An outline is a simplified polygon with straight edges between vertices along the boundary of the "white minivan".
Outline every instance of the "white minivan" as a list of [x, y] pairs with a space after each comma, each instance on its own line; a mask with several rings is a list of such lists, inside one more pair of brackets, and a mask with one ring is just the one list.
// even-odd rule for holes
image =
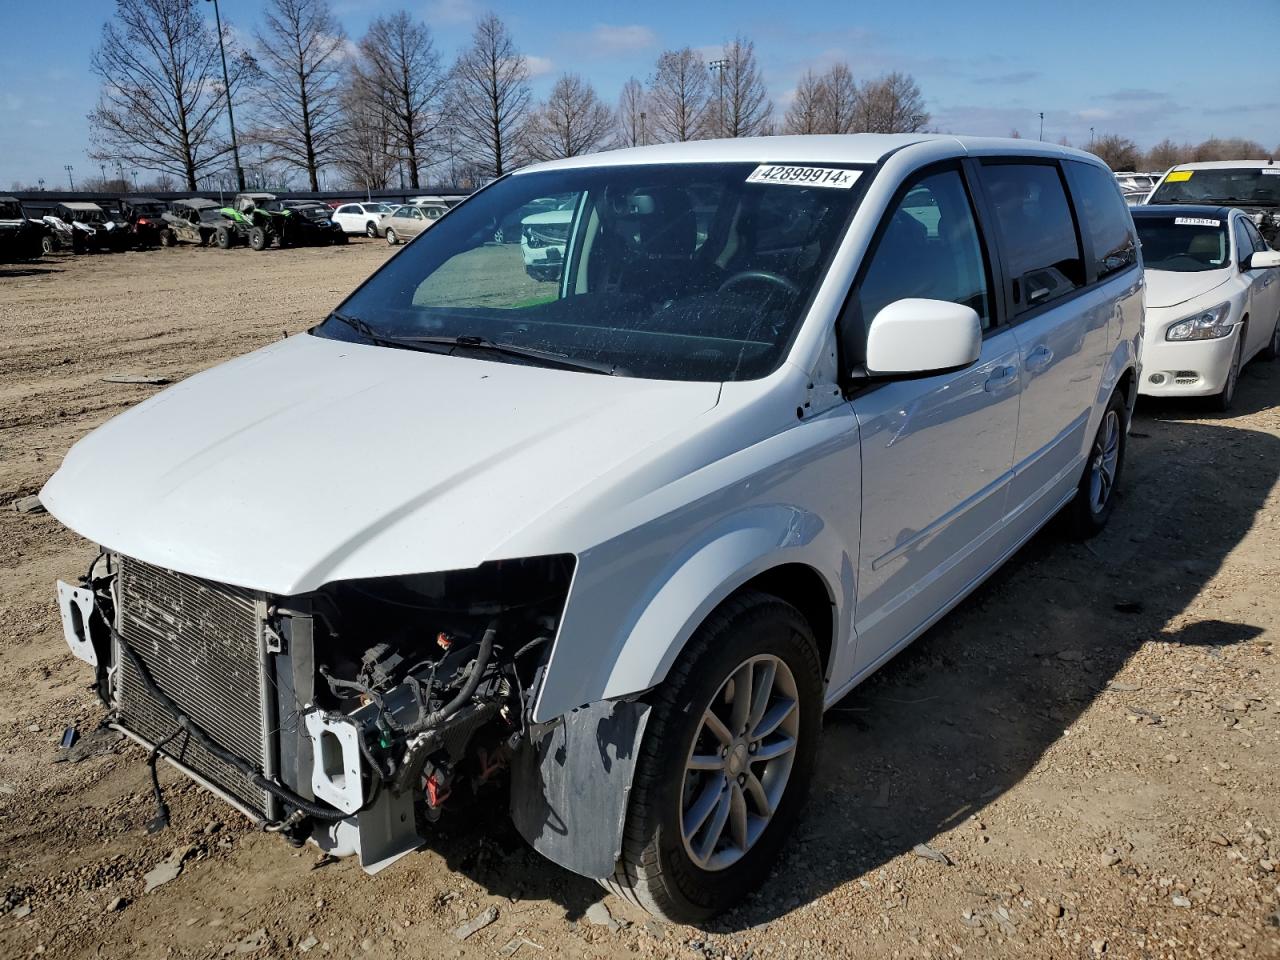
[[[1136, 383], [1144, 283], [1133, 223], [1108, 168], [1086, 153], [1018, 140], [859, 135], [746, 139], [646, 147], [540, 164], [500, 179], [468, 199], [374, 274], [314, 329], [189, 378], [109, 422], [75, 445], [41, 494], [53, 515], [103, 548], [81, 583], [57, 587], [68, 645], [92, 666], [112, 724], [268, 828], [379, 869], [424, 842], [434, 821], [501, 789], [518, 830], [542, 854], [667, 918], [698, 921], [730, 906], [763, 880], [796, 818], [813, 774], [823, 712], [945, 614], [1062, 509], [1076, 534], [1097, 533], [1113, 510]], [[495, 229], [549, 195], [569, 202], [562, 268], [553, 284], [529, 276], [519, 245], [494, 243]]]

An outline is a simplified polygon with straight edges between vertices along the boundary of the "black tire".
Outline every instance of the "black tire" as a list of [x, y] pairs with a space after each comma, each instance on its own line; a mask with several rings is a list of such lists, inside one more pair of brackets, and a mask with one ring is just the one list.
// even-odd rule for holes
[[1236, 345], [1234, 349], [1226, 383], [1221, 391], [1209, 398], [1208, 405], [1214, 411], [1224, 413], [1229, 412], [1233, 403], [1239, 378], [1243, 365], [1243, 347], [1247, 334], [1247, 324], [1242, 324], [1238, 332]]
[[58, 246], [54, 238], [48, 234], [41, 237], [41, 249], [44, 255], [52, 255], [57, 252]]
[[218, 227], [216, 233], [216, 245], [221, 249], [225, 250], [230, 248], [234, 244], [234, 239], [230, 231], [224, 227]]
[[1270, 342], [1260, 351], [1258, 355], [1262, 360], [1273, 361], [1280, 357], [1280, 315], [1278, 315], [1273, 329]]
[[[1116, 503], [1115, 493], [1122, 475], [1127, 445], [1128, 429], [1128, 407], [1123, 393], [1117, 390], [1112, 395], [1105, 409], [1088, 455], [1075, 497], [1066, 509], [1068, 532], [1073, 539], [1082, 540], [1095, 536], [1104, 529]], [[1095, 469], [1102, 454], [1111, 416], [1116, 416], [1116, 456], [1104, 494], [1099, 505], [1095, 483]]]
[[378, 232], [376, 224], [371, 221], [367, 223], [365, 230], [365, 235], [372, 239], [378, 237]]
[[344, 245], [348, 244], [349, 240], [345, 232], [337, 231], [332, 238], [332, 245]]
[[[735, 905], [765, 880], [799, 814], [807, 794], [821, 731], [823, 669], [811, 626], [793, 606], [765, 593], [744, 592], [724, 602], [700, 626], [663, 683], [656, 690], [630, 793], [621, 855], [613, 877], [599, 881], [606, 889], [657, 916], [673, 922], [696, 923]], [[785, 787], [763, 832], [732, 865], [713, 870], [702, 869], [687, 852], [682, 827], [685, 764], [672, 759], [689, 757], [702, 727], [703, 714], [739, 666], [753, 656], [774, 656], [785, 664], [793, 676], [800, 711], [793, 762]]]
[[256, 251], [263, 251], [268, 245], [268, 239], [264, 230], [261, 227], [255, 226], [249, 230], [249, 244], [252, 249]]
[[385, 239], [389, 246], [395, 246], [399, 244], [399, 239], [395, 232], [392, 228], [387, 228], [385, 235]]

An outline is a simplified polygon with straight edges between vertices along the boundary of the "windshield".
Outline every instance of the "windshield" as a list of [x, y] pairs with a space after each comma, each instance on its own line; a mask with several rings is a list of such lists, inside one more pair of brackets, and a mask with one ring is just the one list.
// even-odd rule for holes
[[19, 204], [12, 202], [0, 202], [0, 219], [23, 219], [23, 211]]
[[1149, 199], [1147, 203], [1227, 203], [1237, 205], [1280, 206], [1280, 164], [1269, 167], [1201, 169], [1171, 171]]
[[1134, 221], [1140, 239], [1145, 269], [1175, 272], [1196, 272], [1222, 269], [1228, 265], [1229, 241], [1225, 221], [1210, 217], [1176, 216], [1137, 216]]
[[384, 204], [378, 203], [376, 204], [365, 204], [364, 206], [365, 212], [380, 213], [385, 213], [390, 212], [392, 208]]
[[337, 312], [364, 327], [363, 334], [333, 316], [313, 332], [340, 339], [372, 339], [394, 347], [394, 338], [472, 338], [556, 355], [626, 375], [671, 380], [741, 380], [762, 377], [777, 366], [822, 277], [864, 186], [852, 172], [833, 177], [842, 187], [803, 185], [795, 180], [749, 182], [756, 164], [686, 164], [588, 168], [512, 175], [474, 196], [414, 241], [345, 302]]

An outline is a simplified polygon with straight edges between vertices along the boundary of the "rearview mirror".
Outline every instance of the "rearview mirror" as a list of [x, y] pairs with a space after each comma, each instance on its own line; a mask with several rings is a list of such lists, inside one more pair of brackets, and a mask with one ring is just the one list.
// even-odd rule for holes
[[896, 301], [885, 307], [872, 319], [868, 333], [866, 352], [867, 372], [873, 375], [920, 374], [940, 373], [965, 367], [977, 361], [981, 351], [982, 333], [979, 316], [972, 308], [953, 302], [914, 298]]
[[1270, 250], [1253, 252], [1248, 262], [1248, 269], [1259, 269], [1280, 267], [1280, 251]]

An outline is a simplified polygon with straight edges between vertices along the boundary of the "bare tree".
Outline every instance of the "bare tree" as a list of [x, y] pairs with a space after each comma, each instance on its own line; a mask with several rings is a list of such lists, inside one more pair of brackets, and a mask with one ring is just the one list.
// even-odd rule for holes
[[859, 88], [847, 63], [840, 62], [833, 65], [820, 81], [819, 132], [833, 134], [841, 134], [854, 132], [860, 100]]
[[392, 136], [392, 145], [407, 166], [410, 185], [415, 189], [420, 186], [420, 171], [431, 163], [431, 140], [442, 120], [442, 101], [447, 82], [429, 26], [411, 19], [406, 12], [400, 11], [387, 17], [375, 18], [360, 43], [361, 63], [356, 67], [366, 95], [381, 103], [384, 117]]
[[341, 125], [343, 132], [335, 145], [335, 161], [347, 181], [368, 190], [389, 188], [398, 161], [396, 144], [387, 103], [361, 71], [351, 68], [345, 88], [340, 96]]
[[472, 160], [492, 177], [500, 176], [519, 163], [517, 139], [526, 121], [531, 98], [528, 62], [517, 48], [505, 24], [491, 12], [477, 23], [470, 47], [461, 53], [453, 69], [449, 112], [461, 135], [472, 143]]
[[1189, 159], [1193, 152], [1193, 147], [1187, 144], [1180, 145], [1169, 138], [1165, 138], [1150, 149], [1142, 161], [1145, 168], [1149, 170], [1165, 170]]
[[919, 132], [927, 127], [930, 117], [918, 86], [911, 76], [896, 71], [866, 83], [859, 88], [856, 115], [856, 130], [877, 133], [908, 133]]
[[[89, 156], [102, 160], [119, 160], [131, 166], [179, 177], [191, 191], [197, 189], [197, 181], [223, 165], [232, 148], [222, 135], [221, 124], [226, 105], [221, 76], [217, 35], [197, 12], [195, 0], [117, 0], [115, 18], [103, 27], [101, 44], [91, 56], [91, 70], [103, 81], [97, 106], [89, 116], [95, 147]], [[228, 67], [233, 92], [253, 63], [233, 53]], [[224, 40], [230, 41], [229, 29], [224, 26]]]
[[615, 127], [613, 112], [600, 100], [593, 87], [577, 74], [565, 73], [557, 79], [548, 98], [531, 117], [525, 131], [525, 146], [531, 158], [537, 160], [549, 160], [581, 155], [599, 150]]
[[623, 85], [616, 114], [618, 127], [616, 139], [619, 146], [628, 147], [644, 145], [647, 140], [646, 122], [648, 118], [648, 106], [647, 97], [643, 85], [633, 76]]
[[722, 57], [719, 62], [717, 83], [719, 88], [712, 102], [712, 128], [717, 136], [733, 138], [760, 135], [769, 128], [773, 110], [764, 81], [757, 64], [753, 42], [739, 35], [723, 47]]
[[1113, 170], [1134, 170], [1139, 166], [1141, 154], [1136, 144], [1130, 139], [1116, 134], [1106, 134], [1095, 138], [1090, 150], [1101, 159]]
[[318, 169], [333, 161], [338, 138], [342, 133], [339, 84], [343, 77], [347, 38], [343, 29], [333, 16], [327, 0], [269, 0], [264, 16], [265, 25], [256, 32], [258, 72], [255, 78], [255, 123], [245, 136], [247, 143], [264, 145], [272, 158], [306, 172], [311, 190], [319, 190]]
[[649, 101], [651, 106], [652, 134], [654, 139], [669, 141], [687, 141], [701, 138], [706, 135], [709, 108], [708, 97], [708, 72], [700, 57], [690, 47], [663, 52], [658, 59], [656, 72], [650, 82]]
[[799, 81], [793, 99], [786, 112], [783, 125], [785, 133], [794, 134], [814, 134], [822, 132], [821, 123], [824, 91], [823, 82], [809, 69]]

